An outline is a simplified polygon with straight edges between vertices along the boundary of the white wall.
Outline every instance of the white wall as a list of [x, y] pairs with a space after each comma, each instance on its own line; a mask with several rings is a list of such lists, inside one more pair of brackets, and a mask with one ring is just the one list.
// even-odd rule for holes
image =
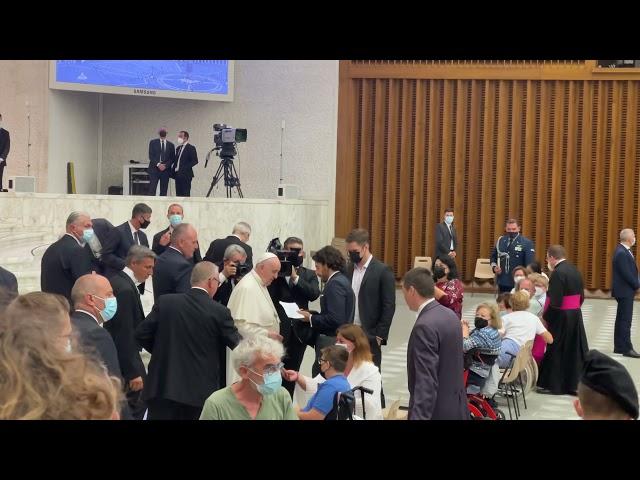
[[67, 186], [67, 162], [73, 162], [76, 182], [76, 192], [80, 194], [95, 194], [97, 190], [100, 118], [99, 111], [99, 94], [93, 93], [55, 90], [51, 90], [49, 98], [49, 130], [50, 134], [49, 145], [48, 193], [67, 193]]
[[[192, 196], [205, 196], [220, 160], [213, 156], [208, 168], [204, 168], [206, 154], [213, 146], [212, 124], [225, 123], [248, 130], [248, 142], [239, 145], [239, 173], [245, 198], [274, 198], [280, 177], [280, 136], [282, 119], [286, 124], [283, 150], [285, 158], [284, 181], [301, 186], [303, 198], [334, 201], [337, 130], [338, 61], [235, 61], [235, 101], [228, 103], [111, 95], [104, 95], [103, 170], [101, 193], [106, 193], [108, 185], [122, 185], [122, 165], [132, 159], [147, 162], [149, 140], [155, 137], [159, 126], [166, 125], [170, 132], [170, 139], [175, 142], [178, 130], [184, 129], [190, 133], [190, 142], [196, 146], [200, 163], [195, 169], [195, 178], [192, 185]], [[215, 197], [224, 196], [224, 188], [212, 192]]]

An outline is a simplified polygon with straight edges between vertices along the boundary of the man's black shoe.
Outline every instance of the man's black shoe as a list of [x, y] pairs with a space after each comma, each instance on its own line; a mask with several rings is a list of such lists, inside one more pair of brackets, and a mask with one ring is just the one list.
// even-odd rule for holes
[[638, 354], [635, 350], [631, 349], [631, 350], [627, 352], [622, 354], [623, 356], [633, 358], [640, 358], [640, 354]]

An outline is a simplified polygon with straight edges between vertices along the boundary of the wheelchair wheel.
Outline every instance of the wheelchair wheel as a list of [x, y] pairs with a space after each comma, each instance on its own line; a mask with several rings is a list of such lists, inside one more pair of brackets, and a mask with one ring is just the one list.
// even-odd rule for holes
[[506, 417], [503, 411], [499, 409], [494, 409], [495, 414], [496, 412], [497, 420], [506, 420]]

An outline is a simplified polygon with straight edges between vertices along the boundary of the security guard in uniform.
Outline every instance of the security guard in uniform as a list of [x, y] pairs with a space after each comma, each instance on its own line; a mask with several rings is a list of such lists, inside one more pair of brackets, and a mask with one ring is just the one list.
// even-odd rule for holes
[[512, 272], [516, 267], [521, 266], [525, 267], [535, 259], [535, 251], [533, 241], [521, 235], [520, 234], [520, 227], [516, 219], [511, 218], [507, 220], [505, 229], [506, 235], [499, 237], [492, 251], [491, 258], [492, 271], [496, 274], [496, 280], [500, 293], [511, 291], [514, 287], [514, 281], [512, 276]]

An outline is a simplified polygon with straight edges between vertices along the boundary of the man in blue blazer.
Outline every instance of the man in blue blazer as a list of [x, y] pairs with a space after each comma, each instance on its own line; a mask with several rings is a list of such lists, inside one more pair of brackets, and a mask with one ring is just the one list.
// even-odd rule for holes
[[635, 294], [640, 286], [636, 261], [630, 249], [636, 242], [635, 234], [632, 229], [623, 229], [620, 234], [620, 243], [616, 248], [613, 258], [613, 277], [611, 294], [616, 300], [618, 304], [614, 332], [614, 352], [630, 358], [640, 358], [639, 354], [634, 350], [630, 336], [634, 299]]

